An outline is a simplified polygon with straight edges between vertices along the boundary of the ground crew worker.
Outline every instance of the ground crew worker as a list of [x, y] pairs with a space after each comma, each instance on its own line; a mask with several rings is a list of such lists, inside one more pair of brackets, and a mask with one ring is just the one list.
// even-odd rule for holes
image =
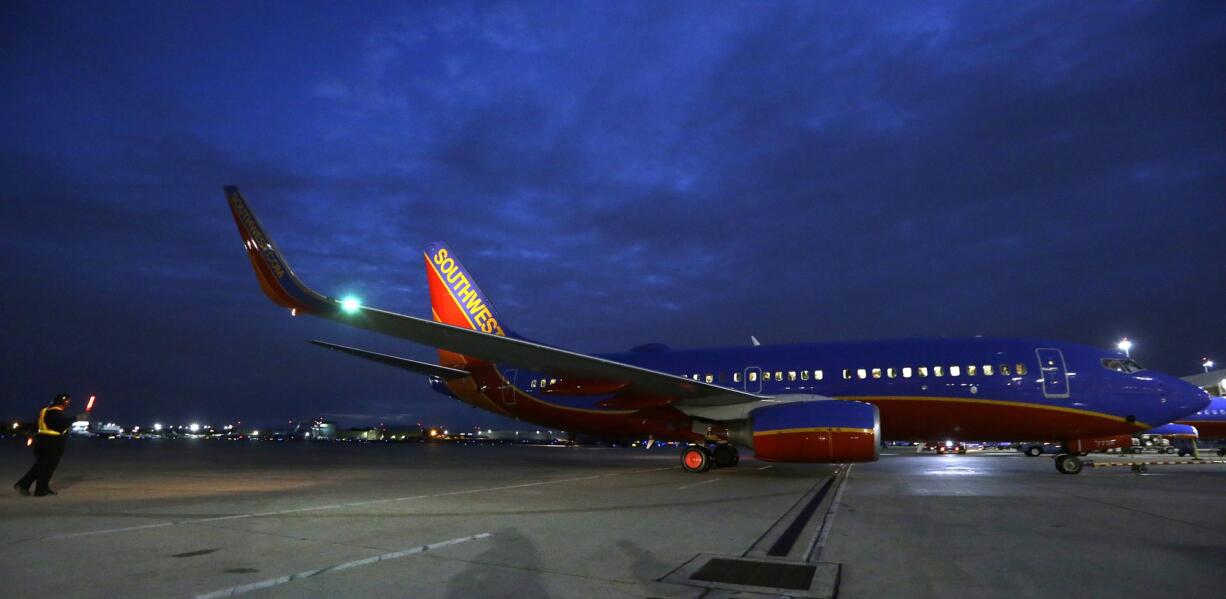
[[21, 480], [13, 486], [21, 495], [30, 495], [30, 485], [36, 482], [34, 496], [56, 495], [49, 487], [49, 481], [60, 460], [65, 448], [67, 431], [71, 427], [72, 419], [65, 412], [70, 402], [70, 397], [66, 394], [58, 394], [51, 403], [40, 411], [38, 419], [38, 429], [33, 442], [33, 450], [35, 457], [35, 463]]

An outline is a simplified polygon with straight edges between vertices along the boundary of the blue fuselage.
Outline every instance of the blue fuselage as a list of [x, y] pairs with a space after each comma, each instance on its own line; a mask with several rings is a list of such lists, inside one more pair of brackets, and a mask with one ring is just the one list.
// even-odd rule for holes
[[[1172, 421], [1206, 408], [1208, 396], [1204, 391], [1177, 378], [1137, 367], [1121, 368], [1124, 354], [1070, 343], [1023, 339], [970, 338], [847, 342], [671, 351], [659, 345], [640, 351], [601, 356], [617, 361], [766, 396], [812, 395], [871, 402], [880, 408], [883, 437], [900, 440], [951, 438], [982, 441], [1032, 439], [1068, 440], [1105, 435], [1130, 434]], [[519, 370], [512, 373], [514, 385], [543, 404], [598, 413], [611, 394], [565, 395], [547, 391], [559, 378], [557, 374]]]

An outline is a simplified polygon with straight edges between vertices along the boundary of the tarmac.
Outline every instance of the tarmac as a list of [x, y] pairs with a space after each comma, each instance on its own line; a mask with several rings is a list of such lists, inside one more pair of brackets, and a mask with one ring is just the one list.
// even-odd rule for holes
[[[53, 482], [58, 496], [32, 499], [9, 491], [0, 500], [0, 570], [5, 596], [310, 597], [327, 595], [421, 597], [710, 597], [749, 596], [926, 597], [1193, 594], [1216, 597], [1226, 585], [1226, 511], [1219, 506], [1226, 484], [1226, 464], [1153, 466], [1144, 475], [1120, 468], [1090, 469], [1075, 477], [1056, 473], [1050, 459], [1017, 454], [919, 455], [906, 448], [889, 448], [879, 462], [852, 466], [769, 464], [745, 457], [738, 466], [694, 476], [679, 469], [677, 448], [631, 449], [580, 447], [74, 439]], [[31, 463], [29, 451], [10, 438], [0, 454], [0, 469], [15, 481]]]

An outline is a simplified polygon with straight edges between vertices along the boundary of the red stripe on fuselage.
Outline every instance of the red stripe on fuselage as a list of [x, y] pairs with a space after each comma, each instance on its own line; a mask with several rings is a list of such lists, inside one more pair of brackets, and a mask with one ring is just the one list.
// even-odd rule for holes
[[958, 401], [918, 397], [905, 399], [865, 397], [844, 397], [875, 404], [880, 410], [882, 435], [885, 440], [916, 440], [955, 439], [973, 441], [1066, 440], [1136, 433], [1147, 427], [1134, 423], [1128, 423], [1114, 416], [1052, 409], [1041, 405], [998, 401], [988, 402]]

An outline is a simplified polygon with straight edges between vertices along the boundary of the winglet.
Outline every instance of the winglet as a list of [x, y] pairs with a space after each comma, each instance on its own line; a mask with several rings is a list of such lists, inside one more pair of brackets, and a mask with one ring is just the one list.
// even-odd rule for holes
[[286, 260], [266, 233], [255, 215], [250, 209], [236, 186], [225, 186], [226, 197], [261, 288], [274, 303], [298, 312], [319, 314], [340, 309], [340, 303], [312, 290], [299, 280]]

